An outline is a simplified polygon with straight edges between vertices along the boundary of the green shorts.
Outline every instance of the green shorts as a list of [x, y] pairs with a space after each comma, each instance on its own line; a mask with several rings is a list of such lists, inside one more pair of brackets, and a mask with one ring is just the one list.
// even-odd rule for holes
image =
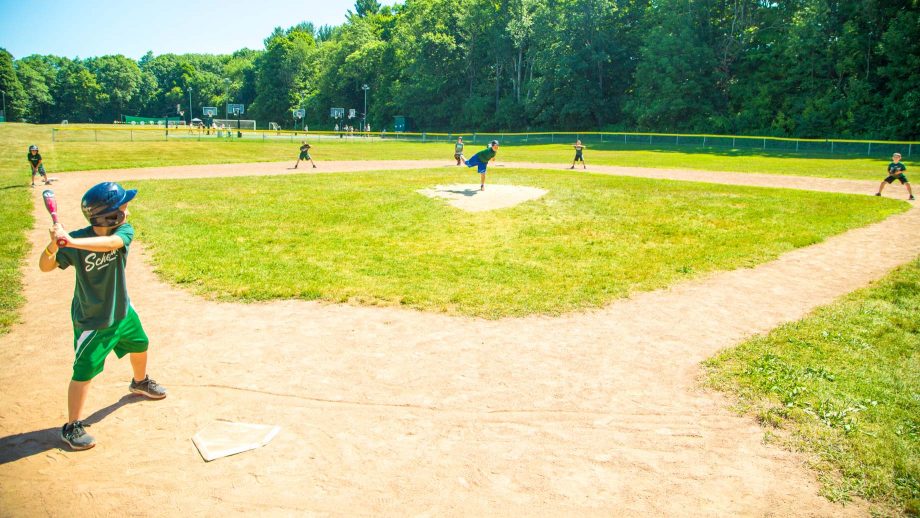
[[129, 306], [128, 312], [125, 318], [109, 327], [95, 330], [83, 329], [74, 327], [74, 345], [75, 355], [72, 380], [77, 381], [89, 381], [103, 371], [106, 356], [114, 350], [119, 359], [129, 353], [138, 353], [147, 351], [149, 340], [133, 307]]
[[901, 184], [909, 183], [908, 179], [904, 173], [899, 173], [899, 174], [887, 176], [884, 181], [889, 184], [892, 184], [895, 180], [899, 180]]
[[301, 152], [299, 156], [299, 160], [311, 160], [311, 156], [310, 156], [309, 152]]

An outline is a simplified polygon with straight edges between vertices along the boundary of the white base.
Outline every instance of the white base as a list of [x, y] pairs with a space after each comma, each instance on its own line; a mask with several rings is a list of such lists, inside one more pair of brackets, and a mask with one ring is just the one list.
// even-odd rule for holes
[[229, 422], [217, 422], [197, 432], [192, 439], [204, 460], [208, 462], [220, 458], [259, 448], [267, 444], [281, 431], [279, 426]]

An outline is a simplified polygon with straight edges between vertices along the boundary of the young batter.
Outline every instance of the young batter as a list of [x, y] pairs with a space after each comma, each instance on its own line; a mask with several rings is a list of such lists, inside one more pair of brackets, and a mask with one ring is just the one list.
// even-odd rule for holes
[[[76, 282], [71, 311], [74, 334], [74, 352], [73, 373], [68, 390], [68, 419], [61, 431], [61, 439], [77, 451], [95, 447], [95, 439], [87, 433], [81, 419], [91, 380], [103, 370], [106, 357], [113, 351], [120, 358], [128, 353], [134, 376], [128, 391], [154, 399], [166, 398], [166, 389], [148, 377], [146, 372], [148, 339], [127, 293], [125, 269], [129, 248], [134, 236], [133, 226], [125, 221], [128, 214], [127, 205], [136, 195], [136, 190], [126, 190], [116, 183], [105, 182], [88, 189], [82, 200], [82, 210], [91, 225], [68, 234], [60, 222], [50, 229], [50, 240], [39, 261], [39, 269], [44, 272], [75, 266]], [[57, 245], [60, 239], [68, 241], [62, 248]]]

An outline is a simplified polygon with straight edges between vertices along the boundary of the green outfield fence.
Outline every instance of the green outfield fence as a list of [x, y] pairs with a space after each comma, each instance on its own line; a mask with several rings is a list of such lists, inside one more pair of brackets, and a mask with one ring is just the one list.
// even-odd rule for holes
[[631, 147], [685, 147], [750, 150], [791, 153], [812, 153], [877, 156], [899, 152], [906, 157], [911, 157], [916, 141], [883, 141], [836, 139], [801, 139], [774, 137], [686, 134], [609, 132], [533, 132], [521, 133], [499, 132], [430, 133], [426, 132], [361, 132], [347, 133], [330, 131], [252, 130], [238, 130], [209, 131], [197, 128], [185, 128], [87, 127], [52, 127], [52, 142], [169, 141], [208, 140], [277, 141], [320, 140], [341, 139], [346, 141], [389, 140], [401, 140], [421, 142], [451, 142], [462, 136], [466, 144], [483, 145], [492, 140], [498, 140], [504, 145], [555, 144], [572, 144], [579, 138], [586, 145], [602, 144], [613, 147], [619, 144]]

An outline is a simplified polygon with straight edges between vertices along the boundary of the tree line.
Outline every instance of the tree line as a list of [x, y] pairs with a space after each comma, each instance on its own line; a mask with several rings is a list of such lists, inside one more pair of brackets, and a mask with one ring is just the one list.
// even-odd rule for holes
[[274, 30], [257, 50], [244, 49], [225, 55], [148, 53], [137, 61], [118, 55], [75, 59], [37, 54], [17, 59], [0, 49], [0, 87], [6, 94], [7, 119], [43, 123], [69, 121], [113, 122], [123, 115], [174, 116], [176, 104], [187, 110], [190, 88], [194, 116], [201, 117], [201, 106], [223, 106], [228, 102], [246, 104], [247, 117], [292, 127], [292, 109], [304, 108], [311, 127], [331, 127], [330, 107], [363, 110], [366, 83], [368, 121], [374, 129], [392, 127], [394, 115], [409, 116], [417, 129], [431, 131], [620, 130], [702, 132], [826, 138], [918, 139], [920, 135], [920, 11], [917, 0], [409, 0], [389, 8], [373, 0], [358, 0], [342, 25], [316, 27], [308, 22]]

